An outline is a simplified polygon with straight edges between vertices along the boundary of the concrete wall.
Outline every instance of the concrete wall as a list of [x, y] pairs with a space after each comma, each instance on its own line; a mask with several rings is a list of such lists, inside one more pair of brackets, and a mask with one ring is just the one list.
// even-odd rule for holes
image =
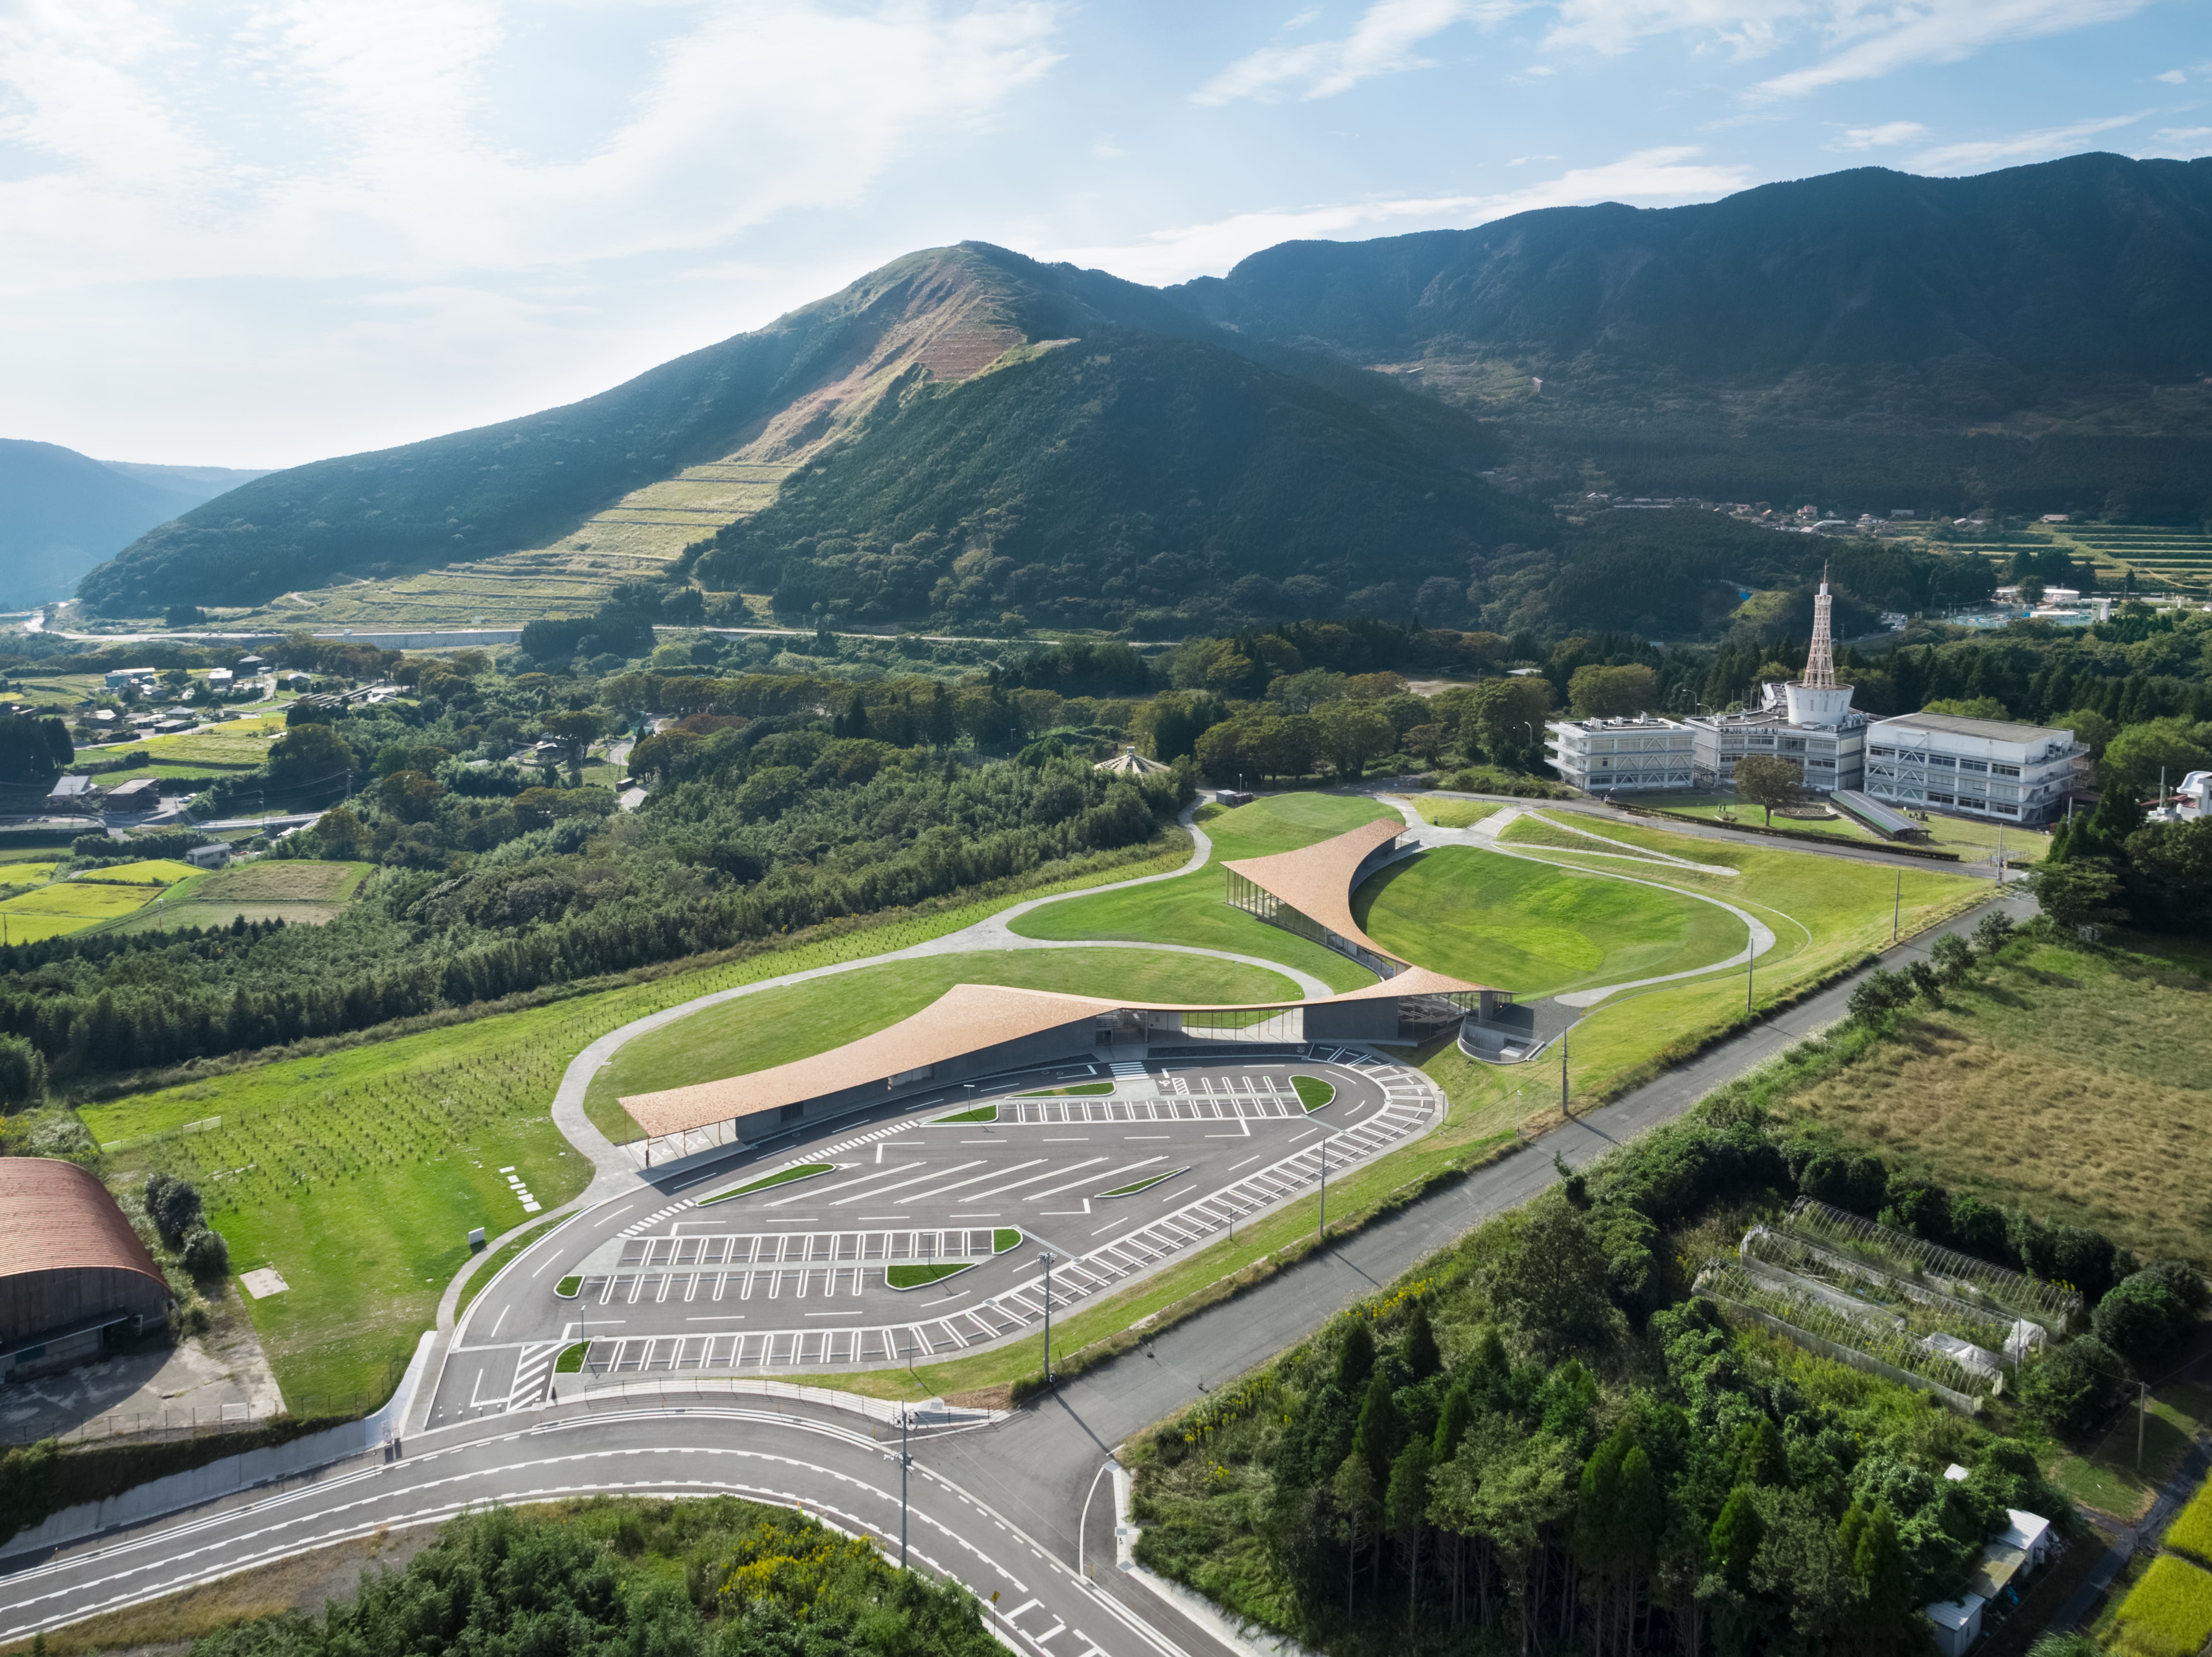
[[1305, 1039], [1310, 1041], [1358, 1042], [1396, 1040], [1398, 1034], [1398, 1000], [1388, 996], [1354, 1002], [1308, 1003], [1304, 1009]]
[[143, 1273], [115, 1267], [60, 1267], [0, 1276], [0, 1341], [12, 1342], [120, 1312], [141, 1315], [151, 1322], [159, 1322], [166, 1313], [169, 1296], [165, 1285]]
[[0, 1542], [0, 1559], [36, 1554], [121, 1526], [133, 1525], [379, 1451], [395, 1442], [423, 1378], [436, 1336], [427, 1330], [396, 1392], [382, 1409], [368, 1417], [295, 1439], [283, 1445], [250, 1451], [137, 1486], [113, 1497], [61, 1510], [40, 1525]]

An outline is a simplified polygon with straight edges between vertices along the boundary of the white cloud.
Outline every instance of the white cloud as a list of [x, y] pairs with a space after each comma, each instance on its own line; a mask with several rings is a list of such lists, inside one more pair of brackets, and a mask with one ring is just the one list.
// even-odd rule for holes
[[671, 249], [713, 247], [785, 210], [853, 204], [901, 154], [939, 134], [971, 131], [990, 121], [1012, 91], [1051, 67], [1058, 9], [1048, 0], [722, 0], [696, 10], [635, 13], [661, 34], [629, 84], [574, 118], [585, 146], [574, 158], [546, 161], [517, 151], [486, 109], [522, 23], [557, 30], [568, 13], [523, 9], [521, 0], [392, 0], [362, 9], [283, 0], [190, 14], [153, 0], [27, 0], [0, 18], [0, 216], [11, 245], [0, 292], [143, 278], [374, 276], [419, 283], [470, 270], [569, 265]]
[[1765, 57], [1791, 46], [1810, 45], [1816, 61], [1771, 77], [1754, 88], [1755, 99], [1793, 98], [1830, 85], [1881, 77], [1915, 65], [1954, 62], [1998, 44], [2060, 33], [2133, 15], [2152, 0], [1372, 0], [1349, 34], [1340, 39], [1269, 45], [1237, 59], [1193, 94], [1196, 104], [1334, 96], [1373, 77], [1434, 65], [1421, 49], [1434, 37], [1462, 22], [1488, 24], [1535, 9], [1551, 12], [1541, 45], [1548, 51], [1618, 56], [1656, 36], [1683, 37], [1695, 47], [1716, 46], [1739, 61]]
[[1893, 146], [1917, 141], [1929, 136], [1928, 128], [1917, 122], [1899, 120], [1869, 127], [1849, 128], [1825, 147], [1832, 151], [1863, 151], [1876, 148]]
[[2034, 130], [1994, 139], [1963, 142], [1924, 150], [1913, 158], [1913, 166], [1923, 172], [1937, 174], [1970, 172], [2000, 163], [2024, 161], [2075, 150], [2087, 138], [2141, 121], [2142, 113], [2131, 115], [2087, 120], [2057, 127]]
[[1878, 78], [1913, 66], [1956, 62], [1998, 44], [2045, 36], [2124, 19], [2144, 9], [2149, 0], [1908, 0], [1885, 9], [1877, 0], [1826, 0], [1821, 29], [1829, 52], [1819, 63], [1769, 79], [1757, 91], [1769, 98], [1802, 95], [1831, 85]]
[[[1419, 56], [1417, 49], [1432, 37], [1462, 21], [1495, 21], [1520, 9], [1522, 0], [1373, 0], [1348, 35], [1338, 40], [1265, 46], [1231, 64], [1193, 94], [1194, 103], [1220, 106], [1244, 99], [1273, 100], [1292, 92], [1306, 100], [1333, 96], [1374, 76], [1427, 66], [1434, 60]], [[1310, 13], [1299, 15], [1287, 27], [1297, 27], [1310, 20]]]
[[2180, 70], [2171, 70], [2156, 75], [2152, 78], [2164, 83], [2179, 85], [2185, 82], [2187, 79], [2185, 72]]
[[2162, 128], [2152, 135], [2153, 143], [2166, 149], [2194, 149], [2201, 153], [2212, 146], [2212, 127]]
[[1531, 209], [1611, 201], [1672, 202], [1712, 198], [1745, 187], [1750, 175], [1744, 168], [1698, 162], [1694, 147], [1675, 147], [1640, 151], [1602, 166], [1570, 170], [1555, 178], [1498, 194], [1387, 199], [1239, 214], [1213, 222], [1156, 231], [1132, 244], [1058, 249], [1039, 256], [1103, 268], [1127, 279], [1158, 283], [1224, 272], [1241, 258], [1284, 241], [1384, 235], [1430, 228], [1472, 226]]

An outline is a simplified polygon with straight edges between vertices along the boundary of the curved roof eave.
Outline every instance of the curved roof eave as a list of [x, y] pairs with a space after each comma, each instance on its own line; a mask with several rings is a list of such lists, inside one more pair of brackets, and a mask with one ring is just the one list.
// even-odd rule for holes
[[1404, 958], [1376, 942], [1353, 919], [1351, 903], [1353, 880], [1361, 863], [1377, 849], [1408, 832], [1403, 819], [1392, 815], [1304, 848], [1261, 857], [1226, 862], [1224, 866], [1349, 942], [1392, 960]]

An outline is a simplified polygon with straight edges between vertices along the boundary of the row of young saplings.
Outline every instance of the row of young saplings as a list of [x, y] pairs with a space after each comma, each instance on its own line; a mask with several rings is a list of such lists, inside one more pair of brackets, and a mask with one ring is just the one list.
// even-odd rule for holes
[[1800, 1197], [1782, 1219], [1750, 1227], [1735, 1255], [1710, 1260], [1696, 1281], [1698, 1294], [1748, 1313], [1815, 1349], [1893, 1375], [1970, 1411], [2018, 1379], [2022, 1363], [2081, 1321], [2085, 1306], [2080, 1293], [1936, 1245], [1810, 1198]]

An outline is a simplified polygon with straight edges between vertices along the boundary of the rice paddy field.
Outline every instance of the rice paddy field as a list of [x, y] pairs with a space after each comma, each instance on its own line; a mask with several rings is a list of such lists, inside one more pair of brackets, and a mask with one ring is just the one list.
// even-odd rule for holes
[[55, 880], [0, 901], [0, 945], [26, 943], [89, 929], [133, 914], [161, 898], [167, 887], [158, 882], [129, 883], [119, 881]]
[[653, 577], [680, 556], [685, 545], [758, 510], [772, 500], [792, 466], [727, 460], [693, 467], [636, 490], [552, 545], [469, 561], [393, 580], [361, 582], [287, 594], [245, 618], [246, 625], [369, 624], [382, 627], [518, 625], [549, 614], [588, 612], [622, 582]]

